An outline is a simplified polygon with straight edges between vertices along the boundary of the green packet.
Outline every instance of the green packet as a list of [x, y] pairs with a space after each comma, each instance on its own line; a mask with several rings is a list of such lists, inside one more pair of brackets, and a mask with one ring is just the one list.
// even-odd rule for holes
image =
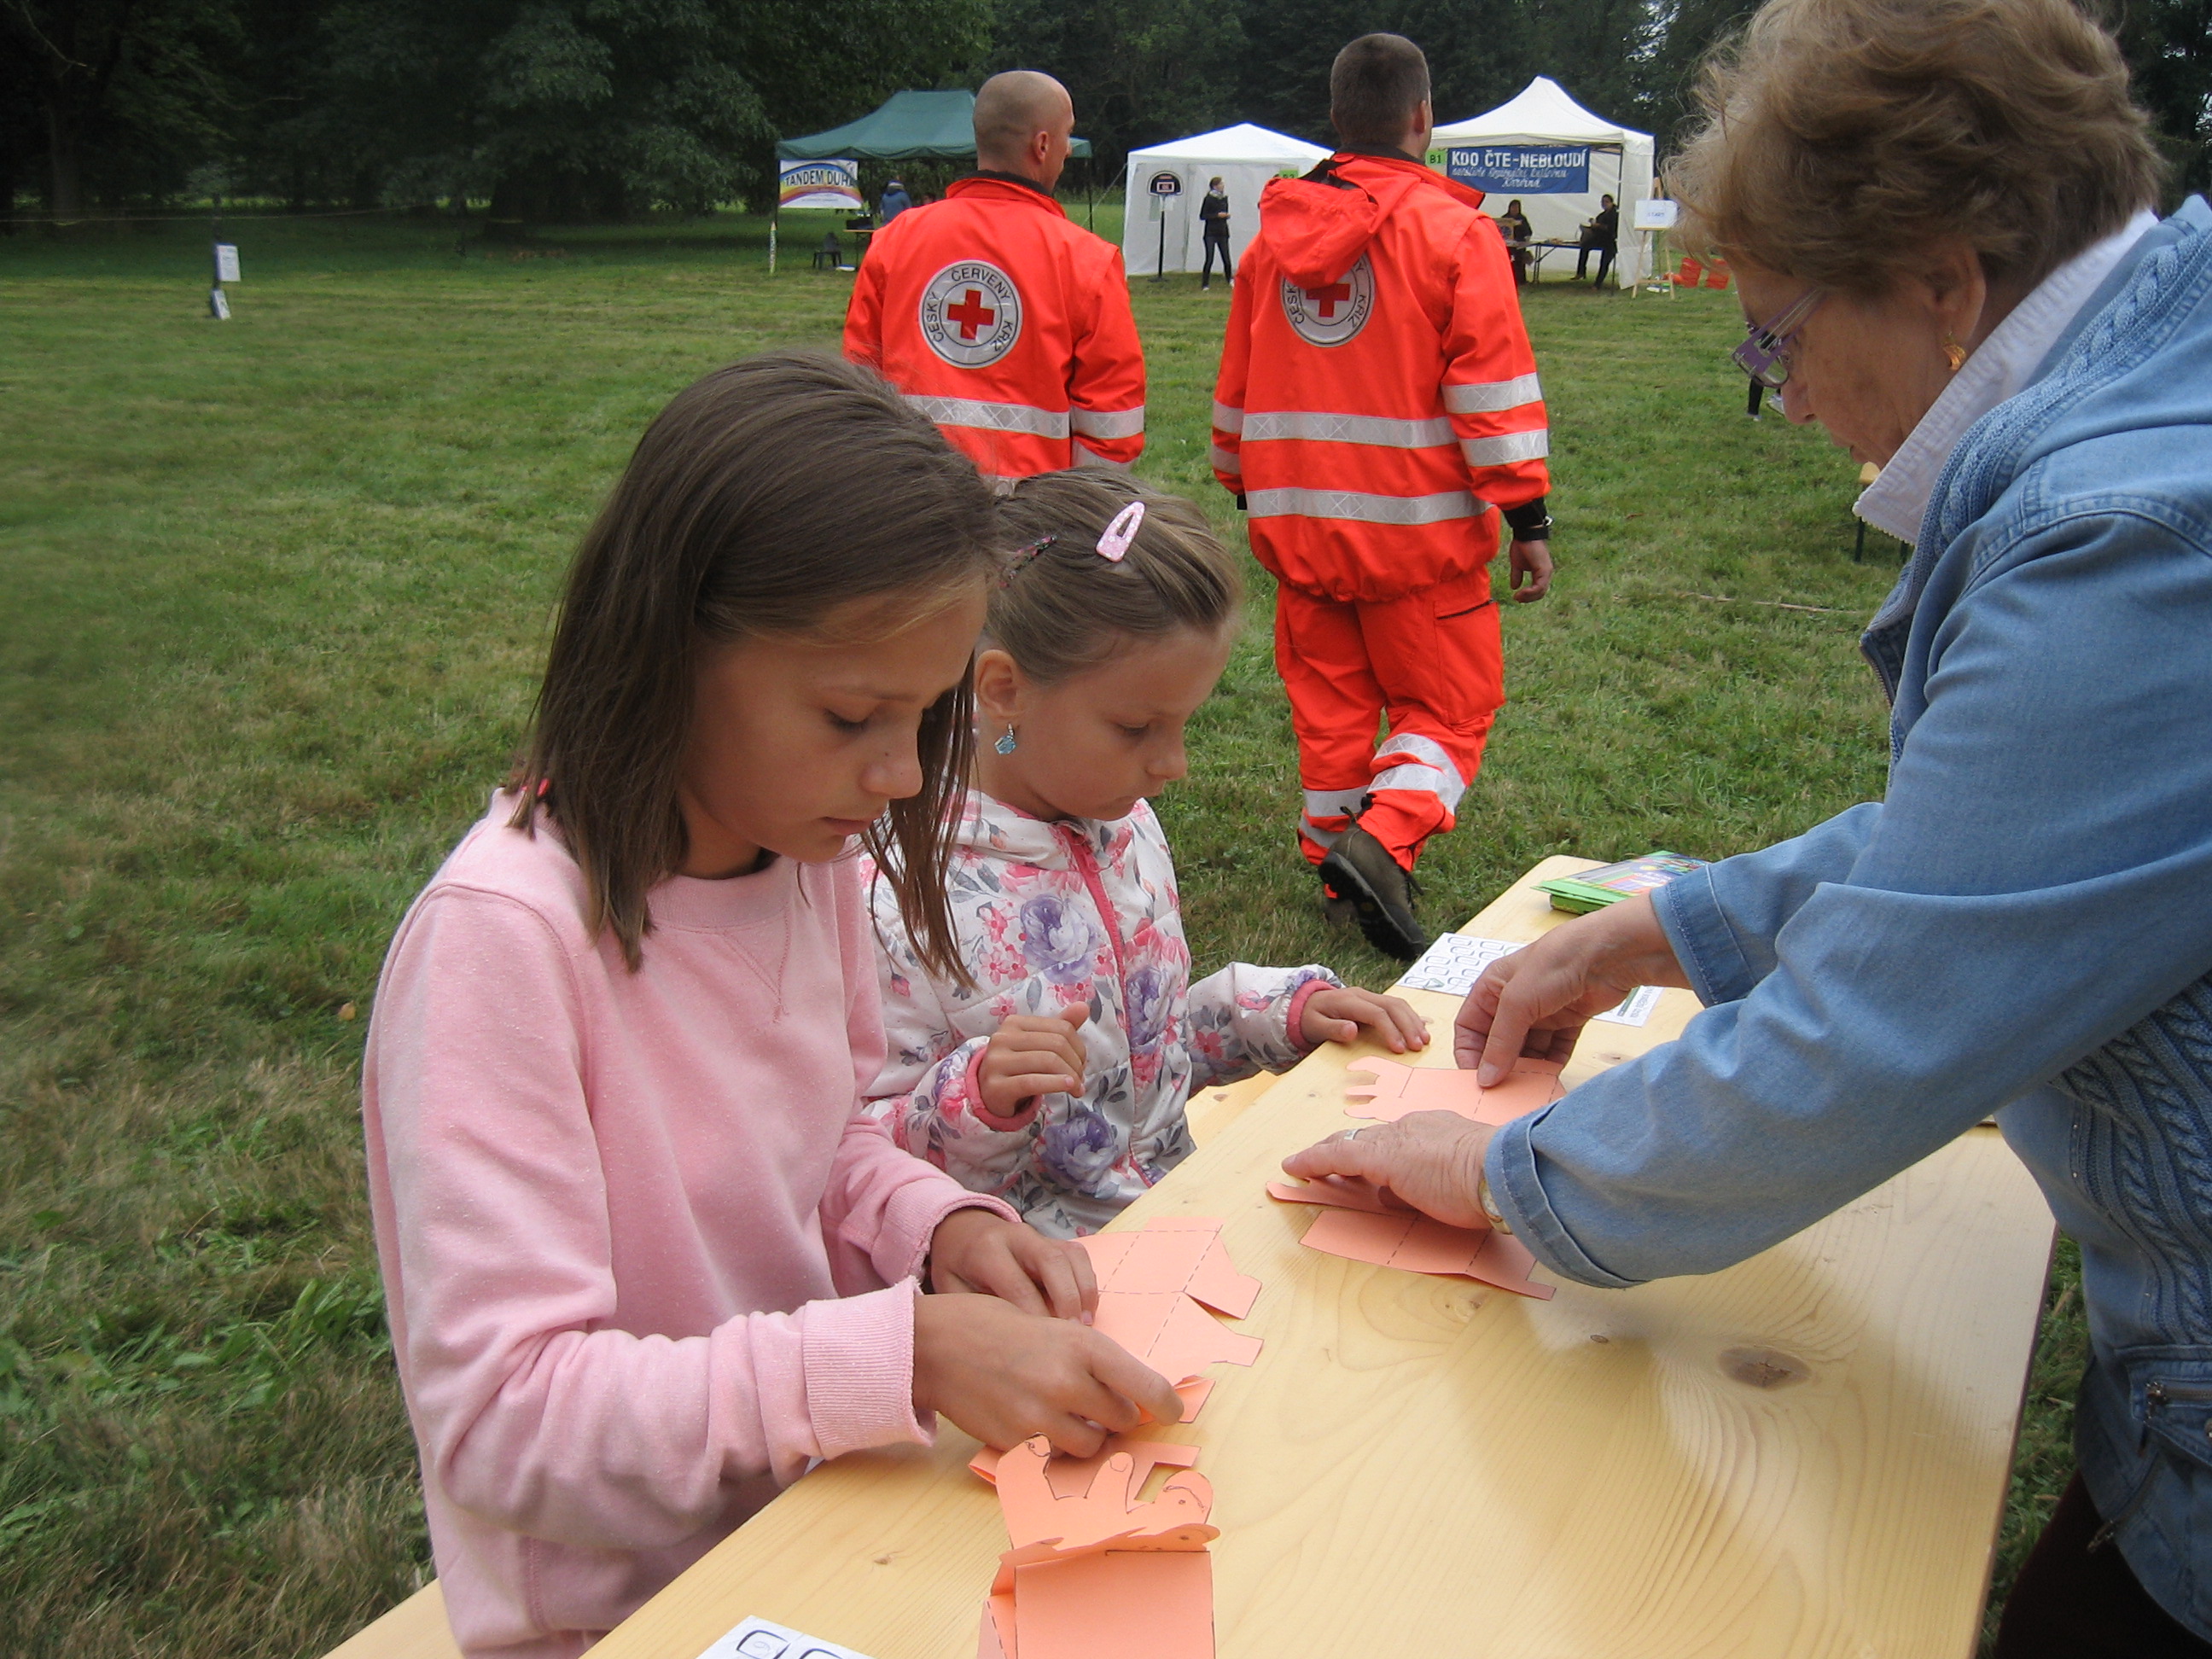
[[1548, 895], [1552, 908], [1573, 914], [1585, 914], [1652, 890], [1682, 875], [1705, 866], [1705, 861], [1662, 850], [1568, 877], [1554, 878], [1535, 884]]

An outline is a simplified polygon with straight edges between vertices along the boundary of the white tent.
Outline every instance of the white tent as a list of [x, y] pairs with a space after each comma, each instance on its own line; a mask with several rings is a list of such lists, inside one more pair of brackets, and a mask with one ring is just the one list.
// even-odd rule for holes
[[[1494, 191], [1484, 209], [1495, 216], [1517, 194], [1535, 240], [1577, 240], [1583, 224], [1596, 216], [1601, 194], [1613, 194], [1620, 210], [1617, 277], [1625, 289], [1641, 279], [1642, 238], [1632, 230], [1635, 204], [1652, 195], [1653, 150], [1651, 136], [1620, 126], [1580, 106], [1557, 82], [1538, 76], [1515, 98], [1487, 112], [1434, 129], [1431, 161], [1455, 175], [1462, 170], [1449, 155], [1455, 149], [1492, 152], [1515, 145], [1549, 147], [1589, 146], [1587, 190], [1574, 193], [1553, 193], [1529, 189]], [[1470, 166], [1481, 166], [1480, 158], [1470, 156]]]
[[[1328, 155], [1328, 149], [1248, 123], [1132, 152], [1128, 155], [1122, 248], [1126, 270], [1132, 275], [1153, 275], [1164, 262], [1168, 271], [1200, 271], [1204, 249], [1197, 210], [1211, 178], [1221, 177], [1230, 204], [1230, 246], [1237, 260], [1258, 229], [1258, 198], [1268, 180], [1279, 175], [1304, 173]], [[1153, 202], [1152, 180], [1162, 173], [1174, 174], [1180, 185], [1180, 193]]]

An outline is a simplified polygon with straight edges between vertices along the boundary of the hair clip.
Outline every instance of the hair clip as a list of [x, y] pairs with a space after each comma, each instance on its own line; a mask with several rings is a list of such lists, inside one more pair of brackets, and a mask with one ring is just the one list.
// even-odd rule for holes
[[1112, 521], [1096, 545], [1098, 554], [1110, 562], [1119, 562], [1124, 558], [1141, 526], [1146, 507], [1142, 501], [1133, 501], [1123, 508]]
[[1000, 581], [1001, 586], [1010, 583], [1016, 573], [1059, 540], [1056, 534], [1048, 534], [1014, 550], [1009, 556]]

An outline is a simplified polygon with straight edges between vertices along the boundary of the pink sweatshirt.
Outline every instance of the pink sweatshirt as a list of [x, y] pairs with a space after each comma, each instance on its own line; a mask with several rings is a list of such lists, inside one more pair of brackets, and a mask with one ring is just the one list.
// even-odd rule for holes
[[386, 959], [369, 1035], [363, 1099], [372, 1206], [398, 1364], [419, 1448], [433, 1550], [456, 1638], [470, 1655], [570, 1659], [632, 1611], [818, 1458], [933, 1434], [911, 1405], [914, 1280], [943, 1217], [967, 1205], [1013, 1213], [901, 1151], [854, 1107], [884, 1057], [869, 909], [853, 861], [810, 866], [780, 859], [760, 874], [716, 882], [676, 877], [653, 889], [642, 970], [630, 975], [613, 939], [588, 937], [582, 876], [556, 834], [506, 829], [513, 798], [501, 795], [404, 918]]

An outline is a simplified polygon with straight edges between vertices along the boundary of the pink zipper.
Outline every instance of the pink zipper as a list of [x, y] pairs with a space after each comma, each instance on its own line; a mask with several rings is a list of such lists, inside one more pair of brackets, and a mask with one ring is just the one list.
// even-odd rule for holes
[[1115, 911], [1108, 902], [1096, 860], [1086, 839], [1073, 831], [1062, 831], [1069, 836], [1073, 854], [1106, 930], [1114, 957], [1117, 979], [1121, 991], [1121, 1018], [1125, 1027], [1131, 1015], [1126, 954]]

